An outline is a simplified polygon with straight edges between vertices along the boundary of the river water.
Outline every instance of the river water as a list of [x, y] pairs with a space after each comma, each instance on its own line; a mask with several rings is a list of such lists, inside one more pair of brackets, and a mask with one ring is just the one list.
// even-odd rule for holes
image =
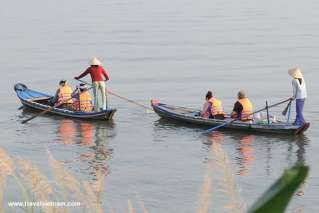
[[[158, 1], [150, 0], [92, 1], [76, 0], [62, 1], [36, 0], [22, 1], [12, 0], [3, 2], [0, 7], [1, 99], [0, 123], [1, 135], [0, 147], [13, 156], [19, 156], [29, 160], [49, 176], [47, 149], [78, 179], [92, 179], [94, 171], [101, 165], [107, 171], [104, 200], [117, 212], [127, 212], [127, 201], [131, 199], [134, 207], [140, 212], [139, 201], [143, 201], [148, 212], [195, 212], [212, 144], [218, 142], [229, 158], [238, 194], [248, 208], [281, 174], [284, 169], [300, 162], [310, 166], [310, 174], [303, 187], [304, 196], [295, 195], [289, 207], [288, 212], [318, 212], [319, 171], [318, 118], [318, 89], [319, 19], [318, 14], [319, 2], [314, 0], [297, 1], [279, 0], [260, 1], [250, 0], [206, 0], [192, 1], [188, 0]], [[92, 55], [99, 58], [111, 75], [107, 87], [112, 91], [148, 106], [151, 98], [157, 98], [164, 102], [177, 105], [200, 108], [206, 91], [210, 89], [223, 101], [226, 110], [230, 111], [239, 89], [244, 88], [257, 109], [262, 108], [266, 101], [273, 103], [283, 100], [291, 95], [291, 80], [287, 73], [288, 68], [297, 65], [303, 69], [308, 89], [308, 97], [305, 107], [305, 116], [312, 126], [303, 136], [280, 136], [222, 131], [210, 136], [202, 135], [203, 129], [176, 124], [161, 120], [156, 114], [112, 96], [108, 96], [111, 107], [118, 109], [112, 122], [87, 122], [70, 120], [52, 116], [40, 116], [26, 125], [19, 122], [33, 113], [17, 110], [21, 105], [12, 88], [16, 82], [24, 83], [30, 87], [50, 94], [55, 92], [59, 79], [67, 78], [74, 87], [78, 83], [71, 79], [86, 68]], [[212, 212], [228, 212], [222, 203], [215, 200], [228, 200], [217, 189], [212, 196]], [[5, 195], [5, 200], [19, 200], [19, 195], [9, 183]], [[284, 105], [273, 110], [278, 113], [283, 109]], [[6, 210], [13, 210], [3, 204]]]

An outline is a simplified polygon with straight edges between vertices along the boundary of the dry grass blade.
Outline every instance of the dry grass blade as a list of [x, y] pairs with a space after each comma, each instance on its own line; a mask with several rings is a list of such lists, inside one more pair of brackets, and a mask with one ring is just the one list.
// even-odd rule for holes
[[14, 163], [13, 162], [9, 155], [6, 152], [6, 151], [1, 148], [0, 149], [0, 175], [6, 176], [8, 175], [12, 175], [14, 173], [15, 169]]
[[103, 211], [103, 209], [101, 205], [102, 203], [101, 197], [104, 190], [104, 183], [105, 173], [99, 166], [96, 172], [96, 181], [93, 183], [89, 183], [88, 181], [84, 181], [83, 184], [84, 189], [86, 193], [85, 201], [87, 201], [86, 204], [90, 209], [95, 209], [96, 212], [102, 213]]
[[[53, 189], [47, 177], [41, 173], [41, 171], [29, 161], [21, 158], [17, 158], [16, 161], [18, 165], [19, 165], [21, 169], [21, 173], [20, 176], [22, 177], [23, 181], [29, 185], [32, 192], [33, 192], [34, 196], [37, 201], [49, 201], [50, 197], [53, 193]], [[54, 207], [42, 207], [44, 211], [49, 213], [53, 212], [56, 212]]]
[[143, 201], [144, 200], [139, 199], [139, 203], [141, 208], [143, 212], [144, 213], [148, 213], [148, 210], [147, 210]]
[[202, 188], [200, 195], [199, 202], [199, 206], [196, 212], [199, 213], [206, 213], [208, 212], [211, 205], [211, 199], [212, 177], [208, 175], [204, 178], [204, 180]]
[[[14, 163], [13, 162], [11, 158], [6, 152], [4, 149], [0, 148], [0, 207], [3, 206], [4, 190], [5, 190], [6, 176], [10, 175], [14, 175], [15, 169]], [[3, 211], [1, 207], [0, 209], [0, 213], [4, 212]]]
[[98, 167], [97, 171], [96, 172], [96, 180], [94, 184], [95, 194], [96, 192], [96, 198], [98, 202], [101, 202], [102, 194], [104, 190], [105, 171], [101, 168], [103, 167]]
[[76, 199], [82, 200], [83, 196], [80, 189], [80, 184], [74, 176], [70, 174], [70, 173], [59, 161], [55, 160], [50, 151], [47, 151], [50, 165], [53, 170], [54, 177], [58, 185], [59, 186], [65, 191], [76, 196], [78, 198]]
[[6, 176], [0, 174], [0, 213], [4, 212], [3, 211], [1, 207], [2, 205], [3, 207], [3, 197], [5, 196], [3, 196], [5, 188]]
[[132, 204], [131, 200], [128, 200], [128, 212], [131, 213], [135, 213], [135, 211]]
[[199, 195], [198, 207], [196, 211], [198, 213], [205, 213], [209, 212], [209, 210], [212, 204], [212, 188], [213, 182], [212, 169], [211, 163], [208, 163], [207, 166], [207, 171], [205, 176], [203, 182], [200, 194]]
[[244, 206], [237, 193], [237, 192], [234, 175], [232, 170], [231, 163], [226, 153], [222, 148], [220, 144], [214, 143], [213, 143], [211, 147], [212, 150], [214, 154], [215, 160], [216, 170], [220, 171], [222, 178], [218, 180], [220, 182], [215, 185], [218, 186], [218, 191], [222, 192], [224, 193], [226, 198], [230, 200], [228, 204], [224, 207], [227, 209], [231, 212], [243, 212], [243, 206]]
[[96, 213], [103, 213], [103, 209], [101, 205], [101, 203], [97, 198], [96, 192], [95, 192], [93, 188], [94, 188], [88, 181], [84, 181], [83, 184], [84, 189], [86, 193], [85, 195], [85, 199], [84, 199], [86, 207], [90, 210], [94, 209]]
[[29, 161], [24, 159], [18, 158], [16, 160], [21, 169], [21, 176], [26, 183], [28, 183], [37, 200], [43, 201], [47, 201], [49, 200], [49, 196], [53, 193], [53, 190], [51, 186], [47, 177], [41, 173], [41, 171]]

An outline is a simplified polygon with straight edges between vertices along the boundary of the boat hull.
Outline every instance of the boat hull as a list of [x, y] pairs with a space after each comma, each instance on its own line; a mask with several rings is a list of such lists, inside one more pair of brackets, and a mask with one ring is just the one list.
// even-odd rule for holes
[[[51, 108], [51, 106], [47, 104], [49, 99], [53, 96], [51, 96], [43, 93], [28, 89], [24, 84], [16, 84], [14, 88], [16, 92], [18, 97], [23, 105], [28, 108], [35, 110], [42, 111], [47, 110]], [[108, 120], [112, 119], [113, 116], [116, 111], [116, 109], [109, 109], [98, 112], [80, 112], [72, 111], [67, 109], [57, 108], [53, 107], [49, 112], [48, 110], [48, 114], [52, 114], [64, 117], [71, 118], [90, 120]]]
[[308, 129], [310, 124], [308, 123], [301, 126], [298, 126], [281, 122], [275, 123], [270, 125], [266, 124], [251, 123], [239, 121], [229, 122], [233, 119], [218, 120], [220, 119], [206, 119], [200, 116], [198, 116], [200, 111], [183, 107], [174, 106], [161, 103], [157, 100], [152, 100], [151, 104], [155, 112], [161, 117], [168, 120], [187, 124], [191, 124], [202, 127], [212, 127], [221, 125], [226, 123], [230, 123], [220, 128], [225, 129], [244, 131], [255, 132], [275, 134], [286, 134], [293, 135], [300, 134], [304, 132]]

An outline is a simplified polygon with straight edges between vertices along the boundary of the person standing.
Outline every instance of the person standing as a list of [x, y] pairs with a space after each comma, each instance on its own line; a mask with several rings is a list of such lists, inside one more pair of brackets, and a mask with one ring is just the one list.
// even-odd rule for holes
[[106, 110], [107, 108], [107, 99], [105, 81], [109, 81], [109, 74], [104, 69], [101, 62], [95, 57], [90, 61], [90, 67], [86, 69], [83, 73], [76, 77], [74, 78], [77, 79], [77, 80], [87, 75], [88, 74], [90, 74], [92, 80], [93, 86], [94, 99], [95, 107], [95, 111], [100, 112], [98, 111]]
[[288, 73], [293, 79], [292, 81], [293, 95], [291, 98], [291, 100], [296, 100], [296, 118], [294, 124], [297, 125], [302, 125], [306, 122], [303, 115], [303, 110], [305, 101], [307, 97], [306, 83], [302, 73], [299, 67], [295, 67], [295, 68], [290, 69], [289, 68]]

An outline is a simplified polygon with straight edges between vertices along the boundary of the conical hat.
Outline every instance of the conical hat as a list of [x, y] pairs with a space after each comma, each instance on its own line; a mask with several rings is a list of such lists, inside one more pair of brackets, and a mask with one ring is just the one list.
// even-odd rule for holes
[[99, 66], [103, 64], [95, 57], [91, 59], [90, 64], [91, 65], [98, 65]]
[[303, 75], [299, 67], [296, 67], [288, 70], [288, 74], [294, 78], [303, 78]]

